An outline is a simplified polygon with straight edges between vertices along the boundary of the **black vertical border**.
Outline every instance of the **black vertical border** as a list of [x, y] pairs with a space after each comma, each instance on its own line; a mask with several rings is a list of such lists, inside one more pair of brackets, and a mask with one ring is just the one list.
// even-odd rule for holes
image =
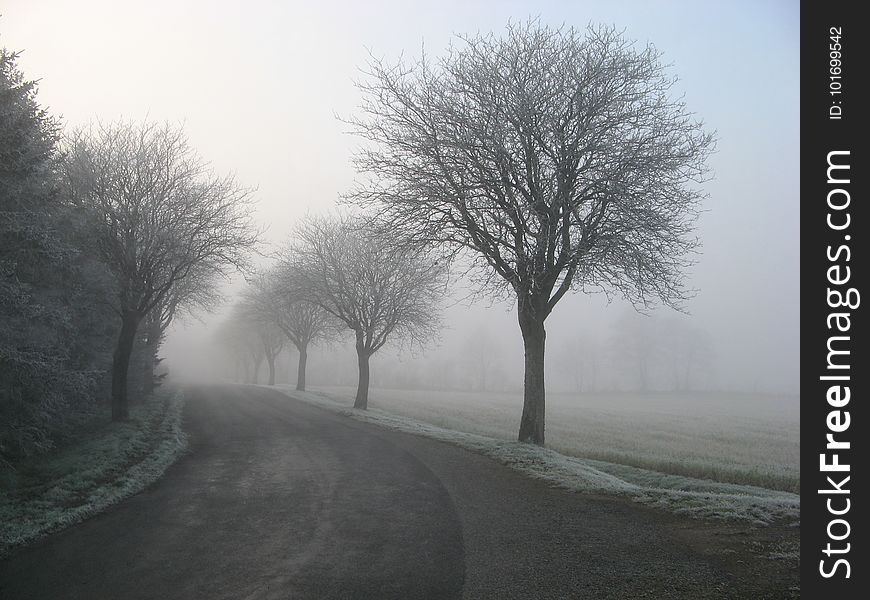
[[[865, 402], [869, 402], [870, 363], [867, 358], [866, 304], [870, 302], [870, 295], [864, 296], [868, 264], [864, 238], [870, 234], [867, 212], [866, 180], [870, 174], [867, 160], [865, 111], [870, 110], [865, 92], [868, 82], [866, 55], [870, 23], [857, 18], [858, 2], [805, 2], [801, 7], [801, 169], [801, 468], [803, 475], [801, 498], [801, 594], [803, 598], [847, 599], [866, 598], [870, 590], [866, 546], [870, 540], [864, 528], [867, 498], [857, 490], [868, 485], [865, 465], [868, 452]], [[825, 396], [831, 382], [819, 380], [826, 372], [829, 335], [849, 335], [851, 401], [842, 410], [849, 410], [851, 421], [849, 429], [836, 437], [851, 442], [851, 450], [839, 452], [840, 462], [850, 464], [848, 488], [852, 507], [844, 517], [850, 524], [850, 537], [833, 545], [851, 544], [849, 553], [840, 555], [848, 560], [852, 571], [846, 580], [842, 566], [833, 578], [823, 578], [820, 572], [820, 560], [831, 566], [836, 557], [827, 558], [823, 552], [828, 542], [827, 525], [834, 517], [827, 512], [826, 499], [832, 497], [818, 492], [828, 487], [827, 474], [841, 480], [839, 473], [821, 473], [818, 456], [826, 451], [827, 417], [830, 409]], [[848, 149], [851, 180], [847, 187], [852, 200], [848, 209], [851, 221], [848, 231], [834, 231], [827, 226], [827, 193], [840, 186], [827, 184], [828, 152]], [[862, 295], [857, 309], [829, 308], [827, 270], [833, 263], [828, 260], [828, 245], [835, 249], [845, 242], [851, 249], [851, 261], [837, 261], [851, 268], [850, 281], [839, 288], [856, 287]], [[830, 28], [842, 28], [842, 95], [838, 97], [830, 94]], [[828, 330], [827, 318], [830, 312], [850, 311], [851, 328], [848, 334]], [[829, 108], [839, 99], [843, 114], [840, 120], [829, 119]], [[844, 530], [840, 524], [833, 532], [838, 535]], [[845, 496], [837, 496], [836, 508]]]

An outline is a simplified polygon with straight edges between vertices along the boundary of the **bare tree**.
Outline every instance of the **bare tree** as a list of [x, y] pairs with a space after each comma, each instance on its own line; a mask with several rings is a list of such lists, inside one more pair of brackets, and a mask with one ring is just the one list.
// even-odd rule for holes
[[438, 305], [444, 291], [443, 265], [431, 260], [428, 253], [418, 246], [399, 242], [393, 232], [368, 224], [364, 229], [346, 217], [309, 217], [298, 226], [295, 240], [286, 253], [285, 262], [295, 288], [305, 293], [310, 301], [318, 305], [353, 331], [358, 358], [359, 378], [354, 407], [366, 410], [370, 377], [369, 358], [392, 338], [422, 345], [437, 334], [439, 322]]
[[678, 305], [686, 296], [683, 271], [698, 244], [692, 229], [702, 195], [697, 184], [706, 178], [706, 159], [714, 141], [680, 100], [671, 99], [673, 82], [654, 47], [637, 48], [612, 28], [554, 29], [533, 22], [508, 26], [504, 38], [490, 34], [463, 38], [434, 64], [424, 56], [414, 65], [373, 60], [366, 80], [359, 85], [363, 94], [362, 115], [349, 123], [368, 144], [354, 157], [357, 169], [369, 175], [349, 197], [358, 204], [375, 208], [397, 228], [469, 258], [481, 289], [515, 298], [525, 349], [524, 407], [519, 432], [519, 440], [544, 444], [545, 387], [544, 382], [545, 319], [569, 290], [617, 291], [634, 303], [643, 305], [657, 298], [669, 305]]
[[168, 296], [202, 264], [209, 263], [222, 272], [227, 268], [245, 266], [248, 251], [255, 245], [258, 236], [251, 226], [250, 210], [251, 192], [239, 186], [232, 176], [221, 177], [213, 174], [191, 147], [182, 131], [168, 124], [120, 122], [75, 132], [68, 140], [64, 173], [71, 201], [93, 217], [96, 234], [95, 248], [115, 278], [118, 292], [114, 307], [121, 320], [121, 327], [113, 359], [112, 374], [112, 414], [114, 421], [127, 418], [127, 380], [130, 357], [139, 324], [146, 315], [166, 301]]
[[262, 346], [263, 356], [266, 360], [268, 372], [267, 384], [271, 386], [275, 384], [276, 359], [285, 345], [286, 339], [282, 332], [276, 329], [269, 323], [258, 322], [255, 325], [255, 332]]
[[[328, 313], [316, 304], [306, 300], [304, 290], [294, 289], [292, 268], [284, 264], [282, 268], [274, 269], [252, 280], [251, 287], [245, 295], [244, 306], [250, 317], [267, 326], [277, 327], [295, 346], [299, 355], [297, 373], [296, 390], [305, 391], [308, 350], [311, 343], [325, 339], [332, 328]], [[274, 364], [270, 361], [270, 385], [274, 383]]]

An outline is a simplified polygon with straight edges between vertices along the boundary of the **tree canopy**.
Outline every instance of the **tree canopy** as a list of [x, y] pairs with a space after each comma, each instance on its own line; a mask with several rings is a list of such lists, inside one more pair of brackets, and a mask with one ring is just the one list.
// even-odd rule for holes
[[525, 405], [519, 438], [543, 444], [543, 381], [544, 321], [567, 291], [600, 289], [620, 293], [634, 303], [644, 305], [656, 299], [677, 307], [688, 296], [683, 275], [699, 243], [693, 232], [714, 139], [672, 91], [675, 82], [655, 47], [639, 47], [611, 27], [553, 28], [532, 21], [509, 25], [504, 35], [484, 34], [463, 37], [437, 61], [424, 56], [414, 63], [371, 61], [368, 76], [359, 85], [364, 97], [360, 116], [349, 120], [355, 133], [367, 142], [353, 159], [358, 170], [367, 176], [348, 198], [377, 212], [396, 229], [470, 259], [480, 289], [516, 299], [527, 355]]
[[346, 216], [331, 217], [309, 217], [297, 227], [295, 239], [285, 254], [285, 267], [293, 274], [292, 286], [354, 332], [356, 350], [359, 358], [360, 378], [355, 407], [366, 408], [367, 404], [370, 356], [390, 341], [401, 340], [410, 343], [424, 344], [438, 333], [440, 301], [444, 293], [444, 265], [432, 259], [430, 252], [418, 245], [402, 243], [390, 228], [367, 221], [357, 222]]
[[112, 306], [121, 319], [121, 329], [113, 363], [113, 415], [120, 420], [126, 418], [126, 380], [132, 346], [140, 321], [154, 309], [165, 304], [172, 293], [187, 280], [246, 266], [250, 250], [256, 245], [259, 236], [251, 221], [251, 190], [240, 186], [233, 177], [216, 175], [190, 146], [182, 130], [169, 124], [119, 122], [73, 132], [68, 138], [64, 166], [66, 191], [71, 201], [91, 218], [96, 250], [114, 278], [118, 292]]

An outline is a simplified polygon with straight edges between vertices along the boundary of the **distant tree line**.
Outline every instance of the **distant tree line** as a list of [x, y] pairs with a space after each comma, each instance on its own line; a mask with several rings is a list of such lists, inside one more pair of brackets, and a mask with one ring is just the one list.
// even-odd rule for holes
[[214, 304], [214, 285], [227, 269], [246, 266], [247, 255], [258, 239], [249, 217], [251, 193], [229, 177], [216, 176], [189, 145], [181, 129], [167, 124], [119, 122], [63, 132], [60, 123], [37, 104], [35, 82], [28, 81], [17, 66], [17, 54], [0, 49], [0, 464], [46, 450], [88, 422], [103, 415], [102, 407], [110, 406], [114, 420], [127, 419], [129, 402], [151, 392], [160, 382], [158, 351], [171, 321], [182, 312]]
[[[657, 314], [637, 314], [630, 310], [625, 312], [607, 328], [593, 335], [583, 326], [560, 335], [548, 373], [551, 388], [558, 393], [575, 394], [621, 392], [692, 392], [713, 390], [732, 384], [716, 370], [716, 353], [708, 332], [692, 323], [692, 319]], [[504, 333], [478, 324], [465, 333], [459, 329], [450, 341], [424, 353], [409, 354], [402, 349], [385, 353], [371, 371], [371, 386], [380, 388], [498, 393], [523, 392], [522, 355], [507, 354]], [[250, 383], [297, 383], [297, 389], [304, 389], [306, 375], [298, 376], [296, 365], [300, 355], [292, 344], [285, 344], [275, 359], [275, 372], [268, 372], [257, 343], [244, 347], [227, 340], [230, 330], [252, 332], [251, 326], [244, 328], [242, 315], [235, 310], [224, 323], [217, 341], [223, 350], [225, 364], [223, 372], [236, 381]], [[356, 353], [352, 339], [335, 334], [321, 340], [308, 380], [322, 386], [349, 386], [358, 382], [358, 368], [351, 355]]]
[[440, 324], [440, 304], [445, 292], [446, 270], [425, 246], [401, 239], [393, 229], [364, 216], [335, 215], [324, 217], [308, 217], [299, 223], [277, 266], [253, 279], [218, 336], [232, 353], [239, 373], [249, 382], [256, 382], [260, 363], [265, 357], [269, 369], [268, 384], [275, 384], [275, 358], [287, 341], [298, 350], [297, 390], [305, 390], [307, 360], [309, 345], [350, 335], [356, 352], [358, 380], [354, 408], [367, 409], [371, 377], [369, 358], [390, 342], [421, 346], [437, 336]]

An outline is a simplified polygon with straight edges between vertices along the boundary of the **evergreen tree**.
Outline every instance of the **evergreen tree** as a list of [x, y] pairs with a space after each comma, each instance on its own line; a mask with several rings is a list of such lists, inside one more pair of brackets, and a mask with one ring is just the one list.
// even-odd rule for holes
[[99, 366], [98, 340], [106, 335], [88, 301], [93, 287], [99, 284], [100, 265], [92, 264], [74, 248], [72, 231], [82, 224], [79, 217], [65, 208], [59, 195], [57, 171], [59, 124], [36, 102], [36, 83], [26, 80], [16, 64], [17, 54], [0, 48], [0, 463], [49, 448], [54, 436], [73, 421], [92, 413], [94, 369]]

